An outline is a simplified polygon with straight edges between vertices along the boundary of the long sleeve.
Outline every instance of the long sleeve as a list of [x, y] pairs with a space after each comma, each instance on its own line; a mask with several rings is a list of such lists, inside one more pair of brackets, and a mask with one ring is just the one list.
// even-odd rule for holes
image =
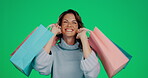
[[40, 74], [45, 75], [49, 75], [51, 72], [53, 60], [53, 54], [51, 55], [49, 55], [43, 48], [40, 53], [37, 55], [33, 61], [32, 65], [34, 69], [40, 73]]
[[88, 58], [84, 59], [82, 57], [81, 64], [81, 68], [84, 73], [85, 78], [97, 78], [98, 75], [100, 71], [100, 65], [98, 61], [98, 57], [97, 59], [95, 52], [94, 54], [94, 51], [92, 51]]

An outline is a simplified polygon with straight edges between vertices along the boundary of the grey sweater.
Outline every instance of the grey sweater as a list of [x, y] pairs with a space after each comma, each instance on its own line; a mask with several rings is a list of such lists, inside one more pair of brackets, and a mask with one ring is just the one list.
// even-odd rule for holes
[[51, 55], [46, 52], [45, 51], [44, 49], [37, 55], [33, 61], [32, 66], [33, 64], [33, 68], [41, 74], [43, 75], [47, 75], [51, 74], [52, 78], [97, 78], [98, 75], [100, 71], [100, 64], [98, 63], [98, 59], [95, 54], [94, 51], [92, 51], [88, 58], [84, 59], [82, 49], [81, 49], [78, 47], [79, 43], [75, 43], [75, 45], [70, 45], [66, 44], [66, 43], [62, 38], [60, 43], [57, 45], [52, 47], [51, 50], [52, 54]]

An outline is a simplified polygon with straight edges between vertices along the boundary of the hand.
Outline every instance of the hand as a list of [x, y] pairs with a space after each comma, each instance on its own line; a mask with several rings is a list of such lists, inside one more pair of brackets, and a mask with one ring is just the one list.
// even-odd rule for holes
[[49, 25], [52, 29], [51, 28], [51, 32], [55, 34], [55, 35], [60, 34], [61, 34], [61, 26], [60, 26], [57, 24], [53, 24]]
[[90, 55], [92, 51], [92, 49], [90, 47], [86, 34], [87, 31], [91, 31], [85, 28], [81, 28], [79, 29], [78, 29], [77, 33], [78, 31], [78, 33], [76, 37], [76, 38], [81, 40], [82, 44], [82, 46], [84, 58], [88, 58]]
[[76, 37], [76, 39], [81, 39], [81, 40], [88, 37], [86, 35], [87, 30], [88, 32], [89, 30], [85, 28], [81, 28], [79, 29], [78, 29], [77, 33], [78, 33]]

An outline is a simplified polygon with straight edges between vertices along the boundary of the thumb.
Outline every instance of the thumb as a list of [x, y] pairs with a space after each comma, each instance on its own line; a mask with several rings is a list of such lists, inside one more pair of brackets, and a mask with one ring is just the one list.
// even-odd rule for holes
[[76, 39], [79, 39], [79, 34], [80, 36], [79, 32], [76, 37]]

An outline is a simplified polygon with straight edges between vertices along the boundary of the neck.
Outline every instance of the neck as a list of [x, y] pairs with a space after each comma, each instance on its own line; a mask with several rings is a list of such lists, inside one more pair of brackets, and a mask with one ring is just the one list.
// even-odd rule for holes
[[75, 38], [73, 37], [63, 37], [64, 41], [69, 45], [74, 45], [75, 43]]

